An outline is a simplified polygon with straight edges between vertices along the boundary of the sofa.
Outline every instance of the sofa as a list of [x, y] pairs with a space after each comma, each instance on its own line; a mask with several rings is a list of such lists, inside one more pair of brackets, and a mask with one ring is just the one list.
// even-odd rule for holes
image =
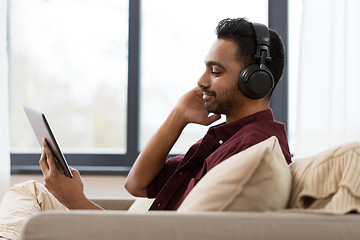
[[151, 204], [151, 200], [137, 199], [93, 199], [97, 203], [108, 211], [95, 211], [87, 210], [43, 212], [29, 218], [24, 223], [20, 235], [21, 240], [62, 239], [186, 239], [306, 239], [360, 239], [360, 143], [349, 143], [327, 149], [314, 156], [294, 160], [289, 167], [284, 159], [278, 141], [274, 136], [228, 159], [212, 169], [200, 180], [177, 211], [146, 211]]
[[237, 239], [322, 239], [330, 240], [335, 239], [360, 239], [360, 214], [333, 215], [314, 213], [270, 212], [202, 212], [186, 213], [168, 212], [164, 211], [143, 213], [139, 212], [130, 213], [125, 210], [131, 205], [133, 200], [110, 200], [108, 201], [101, 201], [105, 207], [111, 210], [105, 212], [95, 211], [48, 212], [39, 214], [31, 218], [25, 223], [20, 239], [27, 240], [47, 240], [82, 239], [86, 240], [105, 239], [109, 240], [116, 239], [145, 239], [149, 240], [170, 239], [204, 240]]

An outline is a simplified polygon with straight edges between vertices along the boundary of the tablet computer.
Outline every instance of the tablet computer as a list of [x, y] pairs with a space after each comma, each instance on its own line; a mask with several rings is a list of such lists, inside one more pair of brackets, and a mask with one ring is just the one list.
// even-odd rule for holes
[[42, 139], [45, 138], [53, 153], [54, 154], [58, 169], [64, 174], [72, 179], [72, 174], [70, 170], [66, 160], [60, 149], [59, 145], [58, 145], [53, 133], [52, 132], [49, 124], [46, 118], [44, 113], [39, 112], [39, 111], [27, 106], [24, 106], [24, 110], [33, 129], [37, 139], [41, 147], [43, 146]]

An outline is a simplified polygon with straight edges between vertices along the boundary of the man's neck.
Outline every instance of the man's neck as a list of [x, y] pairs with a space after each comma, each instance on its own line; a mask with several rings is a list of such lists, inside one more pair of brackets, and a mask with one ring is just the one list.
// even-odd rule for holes
[[247, 105], [247, 107], [244, 106], [241, 110], [238, 111], [231, 114], [226, 115], [226, 123], [228, 123], [236, 121], [245, 117], [249, 116], [258, 112], [263, 111], [269, 108], [270, 107], [269, 104], [258, 104], [254, 105]]

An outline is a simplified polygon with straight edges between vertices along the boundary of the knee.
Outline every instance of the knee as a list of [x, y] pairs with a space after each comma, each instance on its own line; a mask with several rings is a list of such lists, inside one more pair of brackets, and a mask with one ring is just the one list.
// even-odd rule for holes
[[27, 181], [17, 184], [10, 188], [10, 191], [21, 192], [26, 194], [35, 195], [39, 194], [39, 192], [46, 191], [46, 189], [44, 185], [34, 180], [27, 180]]

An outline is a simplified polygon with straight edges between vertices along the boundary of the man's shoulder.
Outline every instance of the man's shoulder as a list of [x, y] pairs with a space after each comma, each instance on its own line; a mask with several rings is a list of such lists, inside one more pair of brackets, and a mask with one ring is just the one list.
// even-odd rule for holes
[[258, 140], [256, 139], [260, 138], [264, 140], [274, 135], [282, 135], [286, 134], [285, 129], [285, 125], [279, 122], [273, 121], [266, 121], [262, 122], [255, 122], [248, 124], [244, 126], [231, 137], [239, 140], [243, 140], [248, 139], [249, 141], [254, 140]]
[[284, 155], [288, 163], [292, 162], [291, 161], [291, 155], [289, 149], [287, 136], [284, 123], [276, 122], [257, 122], [247, 125], [234, 134], [229, 140], [231, 140], [232, 144], [236, 145], [237, 144], [244, 146], [242, 149], [243, 150], [254, 145], [263, 141], [275, 135], [278, 139]]

